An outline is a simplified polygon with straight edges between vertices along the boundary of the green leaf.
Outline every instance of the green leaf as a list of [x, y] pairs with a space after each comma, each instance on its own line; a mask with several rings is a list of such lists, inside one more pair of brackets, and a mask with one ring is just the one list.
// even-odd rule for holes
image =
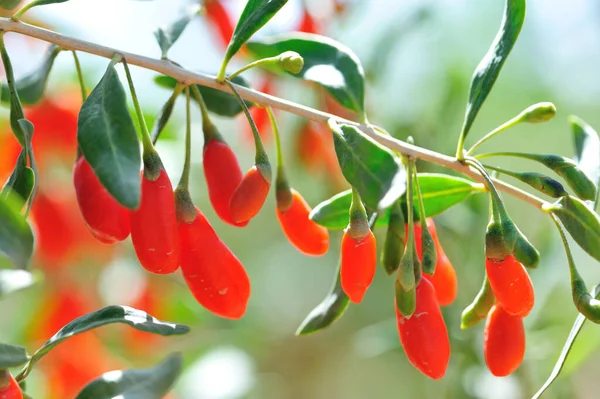
[[0, 7], [7, 10], [12, 10], [18, 6], [20, 4], [21, 0], [0, 0]]
[[179, 38], [191, 20], [198, 15], [200, 8], [197, 4], [192, 6], [186, 7], [182, 14], [179, 18], [168, 25], [159, 27], [154, 33], [162, 53], [162, 58], [166, 59], [168, 51]]
[[[205, 101], [209, 111], [218, 115], [226, 117], [233, 117], [242, 112], [241, 106], [233, 94], [228, 93], [208, 87], [197, 85]], [[174, 89], [178, 81], [170, 76], [160, 75], [154, 78], [155, 83], [161, 87], [169, 89]], [[230, 81], [244, 87], [250, 88], [251, 86], [247, 80], [240, 76], [236, 76]], [[254, 105], [251, 102], [245, 101], [249, 108]]]
[[[531, 399], [539, 399], [541, 396], [556, 379], [562, 371], [568, 356], [574, 344], [576, 339], [587, 319], [582, 314], [578, 314], [556, 363], [550, 375], [543, 385]], [[600, 285], [596, 285], [590, 294], [597, 299], [600, 292]]]
[[266, 24], [287, 2], [287, 0], [248, 0], [244, 9], [239, 19], [225, 54], [223, 66], [226, 66], [229, 61], [240, 49], [248, 40], [251, 36]]
[[151, 137], [153, 144], [157, 144], [156, 143], [159, 137], [166, 126], [171, 116], [179, 93], [178, 89], [175, 89], [173, 93], [166, 102], [161, 109], [158, 114], [152, 126]]
[[566, 229], [581, 248], [597, 260], [600, 260], [600, 217], [582, 201], [576, 197], [566, 196], [560, 199], [556, 202], [545, 207], [545, 209], [552, 212], [559, 218]]
[[29, 358], [24, 347], [17, 346], [6, 344], [0, 343], [0, 369], [4, 369], [21, 366], [27, 362]]
[[138, 136], [128, 109], [125, 92], [111, 61], [103, 77], [85, 101], [80, 111], [78, 121], [78, 141], [80, 149], [102, 184], [117, 201], [128, 208], [134, 209], [139, 206], [141, 193], [141, 183], [140, 172], [141, 160]]
[[333, 133], [335, 149], [340, 166], [345, 178], [352, 186], [356, 188], [365, 204], [374, 210], [383, 210], [392, 205], [406, 190], [406, 171], [392, 151], [383, 146], [364, 134], [354, 126], [338, 124], [330, 118], [329, 125]]
[[[424, 203], [426, 214], [430, 217], [436, 216], [444, 212], [451, 207], [461, 202], [474, 193], [482, 192], [482, 187], [478, 184], [462, 178], [444, 174], [426, 173], [419, 173], [418, 177]], [[346, 190], [321, 203], [314, 208], [310, 214], [310, 218], [319, 224], [333, 230], [343, 229], [348, 225], [349, 219], [348, 211], [351, 201], [351, 190]], [[389, 218], [385, 214], [378, 219], [377, 226], [382, 226], [386, 225]], [[402, 198], [403, 208], [407, 208], [405, 194]], [[414, 198], [417, 199], [416, 193]]]
[[7, 255], [17, 267], [22, 269], [26, 268], [32, 255], [34, 239], [32, 230], [25, 218], [19, 213], [21, 206], [21, 202], [9, 196], [9, 198], [0, 198], [0, 253]]
[[28, 287], [34, 284], [37, 280], [34, 275], [29, 272], [22, 270], [16, 270], [4, 269], [0, 271], [0, 299], [5, 296], [11, 293]]
[[119, 370], [106, 373], [91, 382], [77, 395], [76, 399], [111, 399], [115, 398], [124, 399], [161, 399], [170, 391], [181, 372], [182, 368], [182, 358], [180, 354], [177, 353], [169, 355], [163, 362], [154, 367], [146, 369]]
[[247, 46], [248, 50], [259, 58], [263, 58], [275, 56], [285, 51], [294, 51], [300, 54], [304, 60], [304, 67], [297, 75], [290, 74], [308, 81], [317, 83], [322, 86], [343, 106], [360, 114], [364, 113], [364, 83], [365, 79], [363, 68], [359, 59], [349, 48], [334, 40], [324, 36], [297, 32], [285, 34], [250, 42]]
[[72, 336], [103, 326], [117, 323], [126, 324], [140, 331], [147, 332], [164, 336], [177, 335], [181, 335], [189, 332], [189, 327], [182, 325], [161, 321], [143, 311], [126, 306], [121, 306], [113, 305], [85, 315], [78, 318], [72, 321], [63, 327], [40, 348], [33, 354], [25, 372], [25, 376], [29, 373], [34, 364], [55, 347]]
[[579, 169], [586, 174], [596, 187], [596, 204], [598, 201], [598, 188], [600, 185], [600, 158], [598, 155], [600, 152], [600, 140], [596, 131], [589, 125], [581, 119], [572, 115], [569, 119], [571, 124], [576, 151], [576, 155], [575, 160]]
[[16, 91], [14, 74], [12, 64], [4, 43], [4, 37], [2, 32], [0, 35], [0, 53], [4, 67], [8, 84], [10, 103], [10, 111], [9, 118], [11, 129], [13, 133], [23, 148], [26, 147], [26, 141], [25, 132], [23, 132], [21, 126], [18, 121], [24, 118], [24, 113], [17, 89]]
[[33, 190], [35, 182], [34, 170], [27, 166], [27, 154], [25, 150], [22, 150], [16, 162], [14, 169], [0, 192], [0, 198], [6, 199], [10, 194], [12, 192], [16, 193], [22, 200], [23, 204], [27, 202]]
[[[22, 104], [31, 105], [38, 103], [42, 98], [46, 88], [49, 75], [57, 55], [61, 52], [61, 48], [53, 44], [48, 50], [43, 62], [39, 68], [28, 75], [16, 81], [15, 84], [17, 90]], [[10, 92], [7, 83], [2, 83], [1, 101], [6, 103], [10, 102]]]
[[501, 26], [491, 46], [477, 67], [472, 78], [471, 85], [469, 91], [466, 112], [462, 129], [461, 136], [466, 137], [479, 111], [490, 92], [499, 75], [502, 68], [518, 37], [524, 22], [526, 11], [526, 0], [506, 0], [504, 14]]

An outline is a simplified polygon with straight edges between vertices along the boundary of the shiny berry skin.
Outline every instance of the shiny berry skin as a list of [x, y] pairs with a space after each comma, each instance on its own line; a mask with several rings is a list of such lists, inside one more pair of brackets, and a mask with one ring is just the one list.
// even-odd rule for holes
[[416, 310], [410, 318], [402, 317], [395, 303], [397, 322], [400, 340], [408, 359], [414, 367], [427, 376], [433, 379], [440, 379], [445, 375], [450, 357], [450, 344], [446, 325], [443, 318], [433, 285], [424, 275], [416, 290]]
[[524, 266], [520, 263], [510, 254], [503, 261], [486, 260], [486, 271], [493, 292], [498, 302], [508, 314], [523, 317], [528, 315], [534, 305], [534, 289], [530, 278]]
[[[437, 257], [436, 267], [433, 275], [427, 277], [435, 288], [438, 301], [441, 306], [448, 306], [454, 301], [457, 295], [457, 278], [455, 270], [445, 253], [439, 241], [435, 225], [432, 218], [427, 218], [427, 227], [434, 241], [436, 249]], [[415, 223], [415, 242], [417, 249], [417, 253], [421, 258], [421, 228], [419, 223]]]
[[234, 192], [242, 180], [243, 175], [236, 156], [230, 147], [225, 142], [215, 138], [211, 138], [204, 146], [203, 159], [203, 166], [210, 200], [212, 205], [220, 219], [229, 224], [240, 227], [247, 225], [247, 221], [236, 223], [232, 218], [229, 205]]
[[232, 196], [230, 203], [230, 209], [233, 220], [238, 223], [247, 222], [256, 216], [262, 207], [267, 197], [270, 187], [270, 179], [265, 178], [258, 167], [255, 164], [244, 176]]
[[374, 277], [376, 268], [377, 257], [376, 246], [376, 241], [373, 233], [369, 230], [367, 235], [363, 238], [358, 239], [350, 236], [349, 231], [344, 232], [341, 249], [341, 266], [340, 270], [341, 276], [341, 284], [342, 288], [351, 301], [357, 304], [361, 302]]
[[190, 223], [180, 220], [178, 230], [181, 246], [181, 268], [186, 282], [190, 290], [198, 302], [208, 310], [224, 318], [235, 319], [241, 318], [245, 313], [251, 290], [249, 279], [241, 262], [220, 239], [204, 215], [196, 207], [196, 218]]
[[122, 241], [128, 237], [130, 233], [130, 228], [129, 211], [115, 200], [102, 185], [89, 164], [82, 155], [77, 161], [74, 167], [73, 176], [73, 180], [79, 208], [87, 226], [94, 237], [104, 243], [111, 243]]
[[524, 357], [526, 343], [523, 322], [520, 317], [510, 315], [500, 306], [496, 303], [489, 312], [487, 319], [484, 332], [484, 356], [487, 365], [492, 374], [498, 377], [507, 376], [516, 370], [520, 365]]
[[[14, 378], [9, 372], [5, 370], [6, 371], [0, 371], [0, 377], [0, 383], [5, 383], [3, 387], [0, 388], [0, 399], [22, 399], [23, 395], [20, 387], [17, 382]], [[5, 373], [6, 378], [2, 378], [1, 374]], [[6, 381], [1, 381], [5, 379]]]
[[141, 200], [140, 207], [136, 210], [131, 212], [131, 236], [137, 257], [142, 265], [147, 271], [158, 274], [166, 274], [175, 272], [179, 266], [179, 256], [180, 252], [177, 228], [177, 223], [172, 185], [165, 170], [161, 168], [159, 176], [154, 182], [142, 176]]
[[305, 254], [318, 256], [326, 253], [329, 246], [329, 234], [327, 228], [319, 225], [315, 222], [310, 220], [309, 216], [311, 209], [302, 196], [295, 190], [291, 188], [292, 196], [292, 202], [288, 209], [283, 211], [278, 208], [276, 210], [277, 217], [284, 232], [289, 241], [300, 251]]

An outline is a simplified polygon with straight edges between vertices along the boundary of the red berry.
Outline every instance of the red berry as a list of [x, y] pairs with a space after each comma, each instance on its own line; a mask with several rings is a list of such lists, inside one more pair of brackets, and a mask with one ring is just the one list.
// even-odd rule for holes
[[11, 374], [6, 370], [0, 372], [0, 399], [22, 399], [23, 395], [20, 387], [17, 382]]
[[165, 170], [161, 168], [159, 176], [154, 182], [142, 176], [141, 201], [139, 209], [131, 212], [131, 236], [137, 257], [144, 268], [150, 272], [160, 274], [167, 274], [176, 271], [179, 266], [179, 255], [180, 251], [177, 230], [177, 223], [172, 185]]
[[365, 237], [358, 239], [351, 237], [348, 231], [344, 232], [342, 240], [341, 257], [341, 266], [340, 270], [341, 276], [341, 284], [342, 288], [351, 301], [355, 303], [360, 303], [364, 296], [373, 279], [375, 274], [377, 258], [376, 247], [376, 241], [373, 234], [370, 230]]
[[414, 367], [427, 376], [433, 379], [441, 379], [445, 374], [450, 356], [450, 344], [446, 325], [443, 318], [434, 287], [425, 275], [416, 289], [416, 310], [410, 318], [402, 317], [395, 303], [398, 330], [401, 342], [408, 359]]
[[329, 245], [329, 234], [326, 228], [309, 219], [311, 209], [304, 199], [296, 190], [292, 189], [292, 202], [288, 209], [283, 211], [278, 208], [276, 209], [277, 217], [288, 240], [300, 251], [308, 255], [322, 255], [327, 252]]
[[126, 239], [130, 232], [129, 211], [115, 200], [102, 185], [89, 164], [82, 155], [74, 166], [73, 178], [78, 205], [87, 226], [93, 235], [100, 241], [106, 243], [112, 243]]
[[484, 333], [484, 353], [486, 364], [493, 375], [500, 377], [509, 375], [519, 367], [524, 357], [525, 349], [525, 333], [523, 323], [520, 317], [510, 315], [500, 306], [496, 303], [489, 312]]
[[190, 223], [180, 221], [178, 230], [181, 244], [181, 268], [187, 285], [198, 302], [208, 310], [222, 317], [233, 319], [240, 319], [245, 313], [250, 294], [250, 282], [242, 263], [220, 239], [204, 215], [196, 207], [196, 218]]
[[209, 0], [204, 2], [204, 6], [208, 19], [216, 29], [222, 46], [226, 48], [233, 34], [234, 26], [228, 13], [224, 6], [223, 6], [219, 0]]
[[211, 203], [217, 214], [224, 222], [241, 227], [247, 225], [247, 221], [236, 223], [232, 218], [229, 205], [234, 192], [241, 182], [243, 175], [236, 157], [234, 153], [229, 146], [225, 142], [215, 138], [211, 138], [204, 146], [203, 159], [204, 172], [207, 184], [208, 191]]
[[528, 315], [534, 305], [534, 289], [530, 278], [524, 266], [520, 263], [510, 254], [503, 261], [486, 260], [486, 271], [493, 292], [498, 302], [508, 314], [523, 317]]
[[230, 209], [233, 220], [239, 223], [248, 221], [257, 215], [266, 200], [270, 187], [270, 178], [267, 179], [255, 164], [244, 176], [232, 196], [230, 203]]

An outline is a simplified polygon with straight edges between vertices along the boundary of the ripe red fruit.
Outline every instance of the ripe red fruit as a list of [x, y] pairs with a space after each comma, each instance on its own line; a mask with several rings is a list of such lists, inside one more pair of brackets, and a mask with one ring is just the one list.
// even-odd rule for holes
[[216, 138], [212, 138], [204, 144], [203, 159], [204, 172], [206, 180], [209, 196], [211, 203], [217, 214], [223, 221], [232, 225], [241, 227], [247, 225], [247, 221], [236, 223], [232, 217], [229, 205], [234, 192], [241, 182], [243, 175], [235, 154], [225, 142]]
[[87, 226], [92, 234], [100, 241], [106, 243], [112, 243], [126, 239], [130, 232], [129, 211], [115, 200], [102, 185], [89, 164], [82, 155], [75, 164], [73, 174], [73, 179], [78, 205]]
[[0, 372], [0, 399], [22, 399], [23, 395], [19, 385], [12, 375], [6, 370]]
[[226, 48], [233, 34], [234, 26], [228, 13], [224, 6], [223, 6], [219, 0], [209, 0], [204, 2], [204, 6], [208, 19], [216, 29], [222, 46]]
[[300, 23], [298, 27], [298, 31], [303, 32], [309, 33], [313, 33], [317, 34], [320, 30], [315, 20], [306, 9], [304, 9], [302, 14], [302, 18]]
[[288, 240], [300, 251], [308, 255], [322, 255], [327, 252], [329, 245], [329, 234], [326, 228], [309, 219], [311, 209], [302, 196], [295, 190], [291, 188], [292, 196], [292, 202], [288, 209], [284, 210], [276, 209], [277, 217]]
[[408, 359], [414, 367], [427, 376], [433, 379], [439, 379], [444, 376], [449, 362], [450, 354], [450, 344], [446, 325], [443, 318], [434, 287], [425, 275], [416, 289], [416, 310], [410, 318], [403, 317], [395, 304], [398, 329], [401, 342]]
[[249, 221], [258, 214], [266, 199], [270, 188], [270, 176], [265, 177], [258, 166], [254, 165], [244, 176], [232, 196], [230, 203], [230, 210], [233, 220], [238, 223]]
[[369, 230], [367, 235], [362, 238], [355, 238], [351, 237], [348, 230], [345, 231], [342, 239], [341, 256], [341, 269], [340, 267], [342, 289], [353, 303], [360, 303], [364, 296], [373, 279], [375, 274], [377, 258], [376, 245], [376, 241], [373, 233]]
[[[448, 306], [454, 301], [457, 295], [457, 278], [455, 270], [445, 253], [439, 241], [433, 219], [427, 218], [427, 226], [435, 243], [437, 256], [436, 268], [434, 274], [428, 278], [435, 288], [438, 301], [441, 306]], [[421, 226], [417, 222], [414, 229], [415, 235], [415, 242], [419, 259], [421, 256]]]
[[186, 282], [190, 290], [198, 302], [208, 310], [222, 317], [233, 319], [240, 319], [245, 313], [250, 294], [250, 282], [242, 263], [220, 239], [206, 218], [196, 207], [196, 218], [191, 222], [180, 221], [178, 231], [181, 244], [181, 268]]
[[158, 274], [167, 274], [176, 271], [179, 266], [179, 255], [180, 251], [177, 230], [177, 223], [172, 185], [165, 170], [161, 168], [159, 176], [154, 182], [142, 176], [141, 200], [140, 207], [136, 210], [131, 212], [131, 236], [137, 257], [144, 268], [150, 272]]
[[503, 261], [486, 260], [486, 271], [493, 292], [498, 302], [508, 314], [523, 317], [528, 315], [534, 305], [534, 291], [532, 283], [528, 274], [524, 266], [520, 263], [510, 254]]
[[484, 353], [486, 364], [493, 375], [500, 377], [509, 375], [519, 367], [523, 359], [525, 351], [525, 333], [523, 323], [521, 317], [509, 315], [498, 303], [491, 308], [486, 323], [484, 334]]

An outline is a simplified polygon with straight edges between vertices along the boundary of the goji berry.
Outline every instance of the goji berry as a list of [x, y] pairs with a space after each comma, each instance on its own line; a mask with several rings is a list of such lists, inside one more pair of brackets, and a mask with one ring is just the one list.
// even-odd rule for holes
[[[265, 107], [254, 106], [250, 109], [250, 113], [262, 140], [268, 142], [271, 137], [271, 132], [268, 114]], [[267, 94], [273, 94], [272, 85], [270, 77], [266, 77], [261, 85], [257, 90]], [[245, 134], [244, 135], [249, 142], [254, 142], [252, 129], [246, 120], [242, 120]]]
[[22, 399], [23, 395], [20, 386], [8, 370], [0, 370], [0, 399]]
[[218, 138], [210, 138], [204, 145], [203, 160], [204, 172], [208, 190], [210, 201], [218, 216], [225, 222], [235, 226], [241, 227], [247, 225], [247, 221], [237, 223], [232, 217], [230, 207], [230, 202], [234, 192], [241, 182], [243, 175], [235, 154], [226, 142]]
[[238, 223], [249, 221], [258, 214], [266, 199], [270, 188], [271, 178], [270, 173], [263, 173], [261, 166], [254, 165], [243, 177], [239, 185], [233, 193], [230, 203], [230, 210], [233, 220]]
[[327, 252], [329, 245], [329, 234], [327, 228], [319, 225], [310, 219], [309, 216], [311, 209], [302, 196], [295, 190], [291, 188], [292, 198], [291, 203], [287, 209], [281, 209], [277, 207], [276, 211], [279, 222], [288, 240], [300, 251], [308, 255], [322, 255]]
[[493, 292], [498, 302], [508, 314], [517, 316], [524, 317], [530, 312], [534, 305], [534, 290], [529, 276], [524, 266], [515, 259], [512, 255], [508, 255], [501, 261], [486, 259], [486, 271]]
[[100, 241], [106, 243], [112, 243], [126, 239], [130, 233], [130, 228], [129, 211], [115, 200], [102, 185], [89, 164], [82, 155], [74, 165], [73, 180], [79, 208], [87, 226], [92, 234]]
[[443, 318], [433, 285], [425, 275], [416, 289], [416, 308], [414, 314], [409, 318], [402, 317], [395, 303], [398, 330], [401, 342], [408, 359], [414, 367], [427, 376], [433, 379], [439, 379], [444, 376], [450, 359], [450, 344], [446, 325]]
[[348, 230], [345, 231], [342, 239], [341, 254], [341, 284], [344, 291], [352, 302], [357, 303], [361, 302], [374, 277], [376, 268], [376, 240], [370, 229], [366, 235], [360, 238], [353, 238]]
[[525, 351], [525, 333], [522, 319], [520, 317], [511, 315], [505, 311], [500, 304], [495, 304], [489, 312], [485, 327], [484, 336], [484, 353], [486, 364], [493, 375], [500, 377], [509, 375], [519, 367], [523, 359]]
[[165, 170], [161, 168], [158, 177], [154, 182], [142, 175], [141, 200], [140, 207], [136, 210], [131, 212], [131, 237], [137, 257], [144, 268], [152, 273], [161, 274], [167, 274], [176, 271], [179, 266], [179, 255], [180, 251], [177, 230], [177, 223], [172, 185]]
[[214, 28], [216, 28], [220, 42], [223, 47], [227, 46], [233, 34], [234, 26], [228, 12], [219, 0], [209, 0], [204, 2], [204, 7], [208, 18]]
[[319, 33], [320, 30], [315, 20], [307, 10], [305, 9], [302, 13], [302, 18], [299, 25], [298, 30], [298, 31], [302, 32], [311, 33], [315, 33], [313, 34]]
[[186, 282], [190, 290], [198, 302], [208, 310], [222, 317], [233, 319], [240, 319], [245, 313], [250, 294], [250, 282], [242, 263], [220, 239], [202, 212], [196, 207], [196, 216], [190, 223], [180, 219], [178, 230], [181, 246], [181, 268]]

